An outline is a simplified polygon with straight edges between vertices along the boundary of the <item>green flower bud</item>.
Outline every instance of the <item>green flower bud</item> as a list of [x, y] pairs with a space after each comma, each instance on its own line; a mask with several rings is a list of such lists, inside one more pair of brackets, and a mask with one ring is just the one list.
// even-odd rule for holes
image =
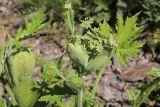
[[76, 44], [68, 43], [68, 50], [70, 58], [75, 62], [80, 64], [85, 67], [87, 66], [89, 57], [84, 49], [82, 49], [82, 47], [78, 44]]
[[33, 107], [37, 100], [39, 96], [38, 91], [33, 89], [34, 87], [34, 83], [33, 81], [29, 79], [29, 80], [22, 81], [22, 82], [13, 88], [13, 91], [17, 102], [19, 107]]
[[83, 88], [85, 81], [81, 78], [77, 76], [72, 76], [74, 77], [70, 77], [70, 78], [66, 80], [65, 84], [74, 91], [77, 92]]
[[68, 69], [64, 71], [64, 74], [63, 72], [64, 77], [69, 78], [73, 76], [77, 76], [76, 70], [72, 69]]
[[25, 51], [24, 52], [20, 52], [15, 55], [10, 57], [9, 59], [10, 69], [10, 73], [12, 77], [13, 82], [14, 84], [18, 84], [21, 80], [28, 78], [31, 78], [33, 69], [34, 69], [35, 64], [35, 60], [32, 54]]
[[97, 56], [93, 59], [90, 60], [87, 67], [88, 70], [100, 70], [106, 62], [107, 59], [108, 61], [108, 56], [106, 55], [99, 55]]

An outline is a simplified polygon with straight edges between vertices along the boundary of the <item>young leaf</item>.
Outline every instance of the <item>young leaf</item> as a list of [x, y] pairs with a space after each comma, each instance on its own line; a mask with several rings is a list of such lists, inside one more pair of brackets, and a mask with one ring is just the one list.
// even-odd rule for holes
[[57, 80], [53, 78], [58, 77], [59, 77], [63, 79], [64, 79], [64, 77], [61, 71], [60, 70], [59, 66], [60, 66], [58, 62], [60, 61], [58, 60], [53, 60], [49, 61], [47, 63], [47, 60], [43, 66], [43, 72], [41, 76], [42, 78], [43, 79], [47, 81], [50, 81], [54, 79], [55, 80]]
[[71, 31], [72, 36], [74, 36], [75, 31], [74, 30], [74, 10], [72, 8], [71, 3], [68, 2], [65, 4], [66, 12], [64, 13], [65, 17], [65, 21], [68, 26], [70, 31]]
[[104, 54], [100, 55], [99, 55], [95, 57], [95, 58], [90, 60], [87, 67], [87, 70], [91, 71], [95, 70], [99, 70], [103, 67], [106, 62], [106, 60], [108, 60], [109, 59], [107, 55], [102, 55]]
[[86, 29], [91, 28], [91, 24], [93, 23], [93, 19], [89, 18], [85, 18], [85, 20], [82, 20], [80, 25], [82, 25], [80, 26]]
[[139, 35], [139, 29], [140, 28], [136, 27], [136, 23], [137, 17], [139, 14], [138, 12], [137, 14], [133, 16], [130, 18], [127, 17], [126, 21], [124, 22], [123, 23], [123, 19], [121, 15], [118, 15], [117, 17], [118, 21], [116, 26], [116, 30], [117, 30], [116, 36], [114, 36], [114, 39], [117, 44], [115, 48], [116, 48], [115, 50], [117, 58], [121, 64], [126, 65], [127, 65], [128, 61], [127, 62], [127, 57], [136, 57], [138, 53], [139, 51], [140, 53], [140, 49], [143, 45], [143, 43], [141, 42], [139, 42], [135, 40]]
[[145, 87], [141, 89], [141, 91], [136, 98], [133, 104], [133, 107], [140, 107], [141, 104], [146, 100], [153, 90], [157, 89], [158, 85], [160, 82], [160, 80], [159, 79], [155, 79], [157, 80], [150, 82], [152, 83], [147, 84], [143, 84], [145, 85], [141, 87]]
[[160, 78], [160, 69], [153, 67], [151, 71], [146, 73], [150, 76], [153, 76], [157, 78]]
[[62, 100], [62, 95], [52, 95], [54, 96], [50, 95], [43, 95], [45, 96], [41, 96], [38, 100], [38, 101], [43, 102], [49, 102], [53, 104]]
[[53, 95], [47, 94], [49, 95], [44, 95], [40, 97], [38, 101], [40, 102], [44, 102], [54, 105], [52, 106], [61, 107], [73, 107], [67, 103], [64, 101], [63, 102], [63, 97], [65, 96], [61, 95]]
[[111, 32], [111, 28], [110, 27], [106, 21], [105, 19], [103, 22], [104, 23], [100, 23], [99, 28], [99, 32], [101, 37], [104, 38], [108, 38]]
[[126, 57], [128, 56], [133, 57], [137, 57], [137, 53], [141, 52], [140, 51], [140, 47], [144, 46], [143, 45], [143, 43], [142, 42], [138, 42], [136, 41], [131, 43], [127, 42], [125, 44], [121, 44], [117, 46], [119, 47], [116, 49], [116, 54], [118, 59], [123, 65], [127, 65], [128, 62]]
[[139, 31], [137, 27], [136, 26], [137, 15], [138, 17], [139, 13], [138, 13], [133, 16], [129, 18], [127, 17], [126, 21], [124, 22], [123, 23], [123, 19], [121, 15], [118, 15], [117, 17], [118, 21], [116, 27], [117, 32], [116, 41], [120, 44], [129, 40], [130, 41], [134, 40], [136, 38], [134, 37], [140, 36], [136, 34], [139, 32]]
[[25, 29], [22, 29], [22, 27], [19, 28], [17, 33], [15, 37], [17, 39], [15, 40], [23, 39], [32, 35], [35, 35], [36, 32], [43, 28], [46, 24], [47, 23], [43, 23], [44, 21], [45, 15], [43, 11], [41, 10], [39, 11], [35, 14], [33, 16], [31, 22], [29, 22], [26, 18], [26, 24]]

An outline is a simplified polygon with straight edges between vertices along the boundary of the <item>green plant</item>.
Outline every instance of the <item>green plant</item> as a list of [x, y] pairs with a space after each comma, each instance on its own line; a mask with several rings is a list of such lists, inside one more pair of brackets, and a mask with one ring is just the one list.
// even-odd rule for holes
[[146, 43], [149, 48], [153, 53], [154, 55], [159, 48], [160, 40], [159, 34], [160, 36], [160, 29], [158, 29], [154, 32], [149, 34], [146, 39]]
[[136, 0], [128, 1], [122, 0], [118, 0], [118, 6], [117, 4], [118, 11], [121, 11], [127, 15], [124, 16], [128, 15], [132, 15], [140, 11], [141, 11], [141, 14], [139, 15], [138, 22], [140, 25], [144, 25], [144, 29], [148, 31], [155, 31], [155, 30], [160, 28], [159, 24], [160, 22], [160, 13], [159, 11], [160, 7], [159, 5], [160, 1], [158, 0], [140, 0], [142, 1]]
[[[74, 67], [79, 74], [81, 76], [86, 75], [93, 71], [93, 70], [97, 71], [98, 75], [97, 77], [91, 93], [91, 99], [94, 99], [98, 85], [103, 73], [105, 72], [106, 67], [113, 56], [114, 55], [115, 55], [119, 62], [124, 65], [127, 65], [127, 56], [137, 57], [137, 53], [141, 50], [140, 49], [143, 45], [143, 43], [135, 40], [138, 37], [139, 33], [139, 29], [140, 28], [136, 27], [136, 22], [138, 14], [137, 14], [129, 18], [127, 17], [125, 23], [121, 15], [117, 16], [118, 21], [117, 19], [116, 31], [113, 31], [112, 29], [104, 19], [103, 23], [99, 23], [99, 27], [97, 28], [92, 28], [91, 25], [94, 21], [91, 19], [87, 19], [83, 21], [82, 22], [81, 27], [85, 28], [83, 29], [88, 29], [86, 33], [84, 35], [80, 35], [71, 32], [72, 36], [72, 38], [68, 43], [66, 47], [68, 53], [71, 60], [72, 60]], [[74, 26], [72, 22], [67, 20], [67, 22], [70, 26]], [[69, 12], [68, 16], [72, 16], [71, 15]], [[70, 31], [75, 31], [71, 29]], [[101, 63], [97, 62], [101, 61]], [[81, 91], [81, 95], [83, 95], [82, 93]], [[73, 19], [72, 17], [70, 18]], [[80, 107], [82, 106], [81, 104]]]
[[[40, 74], [40, 81], [35, 81], [32, 77], [32, 73], [34, 68], [35, 60], [32, 54], [29, 50], [29, 46], [26, 46], [21, 43], [21, 41], [28, 38], [35, 37], [37, 31], [43, 28], [47, 24], [44, 21], [44, 15], [43, 11], [39, 11], [33, 18], [29, 23], [27, 19], [25, 28], [20, 27], [15, 36], [6, 38], [6, 43], [1, 50], [1, 65], [4, 70], [2, 68], [1, 72], [3, 83], [8, 93], [12, 98], [12, 106], [28, 107], [32, 107], [40, 102], [53, 106], [67, 107], [68, 106], [89, 107], [104, 106], [103, 102], [101, 102], [95, 99], [96, 92], [101, 78], [106, 69], [107, 66], [112, 57], [115, 55], [119, 62], [125, 66], [128, 64], [127, 57], [137, 57], [137, 55], [143, 45], [143, 43], [135, 39], [139, 36], [139, 29], [136, 25], [137, 16], [140, 14], [138, 13], [133, 16], [129, 18], [129, 17], [124, 21], [121, 15], [117, 14], [117, 19], [116, 30], [114, 31], [105, 20], [103, 22], [99, 22], [99, 27], [92, 27], [94, 19], [85, 19], [79, 27], [80, 27], [87, 31], [83, 35], [76, 33], [74, 19], [74, 12], [71, 3], [68, 1], [65, 6], [66, 11], [65, 14], [66, 24], [67, 24], [71, 34], [71, 39], [67, 40], [64, 46], [65, 52], [70, 58], [70, 62], [67, 67], [62, 69], [62, 63], [63, 55], [59, 58], [52, 60], [48, 61], [38, 56], [36, 56], [37, 61], [41, 64], [42, 68], [42, 72]], [[97, 72], [97, 77], [94, 85], [90, 91], [86, 85], [83, 77], [95, 71]], [[71, 102], [64, 101], [67, 95], [70, 97]], [[4, 75], [8, 76], [5, 80]], [[5, 50], [5, 49], [7, 49], [7, 54]], [[22, 65], [24, 66], [17, 66]]]
[[[22, 44], [21, 41], [30, 37], [34, 37], [36, 34], [36, 32], [43, 28], [46, 24], [47, 23], [43, 23], [44, 21], [44, 14], [42, 10], [34, 14], [31, 21], [30, 22], [27, 18], [26, 20], [26, 24], [24, 30], [21, 26], [21, 29], [20, 27], [16, 35], [12, 37], [13, 36], [8, 36], [4, 44], [1, 44], [1, 52], [0, 50], [1, 58], [0, 56], [1, 65], [0, 70], [1, 68], [0, 77], [1, 75], [1, 80], [3, 83], [6, 90], [11, 97], [12, 99], [12, 105], [14, 106], [25, 107], [29, 107], [33, 106], [36, 102], [39, 95], [37, 92], [37, 90], [33, 90], [34, 88], [34, 81], [32, 77], [32, 73], [34, 68], [35, 62], [34, 56], [32, 54], [28, 49], [29, 47]], [[4, 79], [4, 74], [7, 77], [5, 78]]]
[[6, 105], [6, 101], [4, 99], [0, 99], [0, 107], [8, 107]]
[[[46, 14], [48, 21], [49, 19], [51, 23], [54, 22], [58, 22], [63, 20], [61, 19], [65, 19], [64, 18], [62, 13], [66, 10], [64, 8], [65, 2], [68, 0], [54, 0], [54, 2], [51, 0], [40, 0], [42, 1], [36, 0], [14, 0], [16, 6], [17, 5], [23, 5], [21, 6], [20, 7], [20, 12], [26, 15], [34, 13], [33, 12], [33, 10], [36, 11], [40, 8], [45, 8], [46, 10], [47, 16]], [[103, 19], [105, 19], [109, 20], [110, 16], [109, 14], [109, 10], [108, 6], [111, 1], [103, 0], [90, 0], [86, 1], [82, 0], [69, 0], [73, 5], [74, 10], [76, 10], [75, 12], [76, 16], [75, 14], [76, 19], [82, 19], [86, 17], [91, 17], [97, 22], [103, 21]], [[81, 12], [83, 13], [85, 14], [81, 14]]]
[[150, 29], [155, 30], [160, 27], [158, 23], [160, 23], [160, 17], [159, 19], [160, 15], [160, 12], [158, 11], [160, 8], [160, 6], [158, 5], [160, 2], [159, 0], [152, 0], [154, 1], [150, 0], [144, 0], [142, 5], [141, 1], [140, 3], [139, 1], [138, 4], [140, 7], [141, 9], [142, 7], [143, 12], [141, 13], [143, 13], [140, 19], [141, 20], [141, 24], [150, 24], [148, 25], [153, 27]]
[[139, 87], [137, 88], [139, 89], [129, 89], [126, 91], [126, 95], [128, 99], [131, 103], [133, 106], [134, 107], [140, 107], [143, 102], [148, 98], [151, 93], [152, 92], [159, 89], [160, 87], [160, 73], [159, 69], [155, 68], [152, 68], [152, 70], [146, 74], [150, 75], [148, 76], [152, 76], [156, 77], [156, 79], [152, 81], [151, 82], [146, 84], [147, 83], [141, 83]]

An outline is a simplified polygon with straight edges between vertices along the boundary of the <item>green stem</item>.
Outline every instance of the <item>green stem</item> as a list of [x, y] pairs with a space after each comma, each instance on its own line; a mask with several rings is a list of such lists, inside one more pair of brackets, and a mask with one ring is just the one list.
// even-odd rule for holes
[[17, 104], [14, 94], [11, 89], [9, 85], [7, 84], [4, 85], [4, 86], [8, 94], [10, 95], [12, 104], [14, 105], [12, 106], [16, 106]]
[[93, 100], [96, 94], [96, 92], [98, 88], [99, 83], [103, 74], [106, 70], [106, 68], [109, 62], [112, 57], [113, 54], [111, 54], [115, 51], [111, 52], [110, 56], [109, 57], [107, 61], [106, 59], [106, 63], [104, 65], [100, 70], [97, 77], [93, 87], [93, 89], [91, 93], [91, 97]]
[[93, 87], [93, 89], [91, 93], [92, 100], [94, 98], [98, 87], [100, 81], [102, 76], [105, 71], [106, 67], [107, 64], [105, 64], [101, 69], [99, 72]]
[[160, 82], [160, 80], [158, 77], [157, 79], [148, 84], [146, 89], [140, 91], [142, 92], [135, 98], [133, 105], [133, 107], [140, 107], [142, 103], [146, 100], [151, 93], [153, 91], [157, 89], [159, 87], [157, 86]]
[[78, 107], [83, 107], [83, 87], [78, 93]]

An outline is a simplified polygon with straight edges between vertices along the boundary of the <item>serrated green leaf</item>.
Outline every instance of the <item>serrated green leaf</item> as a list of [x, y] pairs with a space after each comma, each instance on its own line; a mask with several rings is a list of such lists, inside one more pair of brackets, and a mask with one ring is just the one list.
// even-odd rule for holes
[[[103, 39], [99, 36], [94, 36], [94, 38], [90, 37], [90, 34], [87, 33], [86, 35], [82, 36], [79, 37], [82, 45], [85, 47], [87, 52], [89, 56], [93, 57], [94, 55], [98, 55], [97, 54], [102, 52], [104, 48], [103, 46], [105, 41], [106, 43], [105, 39]], [[92, 35], [92, 34], [90, 31], [91, 35]]]
[[101, 54], [103, 55], [98, 55], [93, 59], [90, 60], [87, 67], [87, 70], [93, 71], [94, 70], [99, 70], [103, 67], [106, 62], [106, 60], [108, 60], [109, 59], [107, 55], [105, 55]]
[[123, 53], [117, 49], [116, 52], [116, 57], [120, 63], [126, 66], [128, 63], [125, 55], [123, 54], [125, 53]]
[[37, 100], [43, 102], [48, 102], [52, 103], [52, 104], [62, 100], [62, 96], [60, 95], [46, 95], [42, 96]]
[[127, 57], [127, 56], [130, 57], [128, 56], [133, 57], [137, 57], [137, 56], [140, 51], [140, 49], [143, 45], [143, 43], [142, 42], [138, 42], [137, 41], [130, 43], [128, 42], [124, 44], [118, 45], [118, 49], [116, 50], [116, 54], [118, 59], [123, 65], [127, 65], [128, 64]]
[[85, 20], [82, 20], [80, 25], [82, 25], [80, 26], [86, 29], [91, 28], [91, 24], [93, 23], [93, 19], [89, 18], [85, 18]]
[[59, 66], [59, 60], [53, 60], [49, 61], [47, 63], [47, 60], [43, 66], [43, 73], [41, 75], [42, 79], [46, 81], [51, 81], [49, 82], [53, 81], [57, 81], [56, 77], [60, 77], [60, 78], [64, 79], [64, 77], [62, 73], [59, 68], [60, 64]]
[[[117, 21], [118, 19], [116, 27], [117, 33], [117, 35], [121, 35], [124, 29], [123, 30], [124, 23], [122, 15], [118, 14], [117, 17]], [[121, 36], [117, 36], [117, 40], [120, 39], [120, 40], [124, 38]]]
[[118, 45], [113, 36], [114, 35], [110, 35], [109, 38], [109, 43], [110, 45], [115, 47], [116, 49], [118, 46]]
[[99, 23], [99, 27], [100, 25], [99, 30], [100, 36], [104, 38], [108, 38], [110, 36], [111, 30], [110, 26], [109, 25], [106, 21], [105, 19], [103, 22], [104, 23]]
[[61, 95], [53, 95], [47, 94], [49, 95], [44, 95], [40, 97], [38, 101], [40, 102], [44, 102], [54, 105], [52, 106], [61, 107], [71, 107], [71, 105], [70, 105], [63, 100], [63, 97], [65, 96]]
[[116, 27], [117, 33], [115, 37], [114, 38], [116, 44], [117, 44], [116, 46], [112, 45], [116, 48], [116, 54], [117, 58], [121, 64], [126, 65], [128, 64], [127, 57], [137, 57], [137, 56], [140, 51], [140, 49], [143, 45], [143, 43], [139, 41], [134, 40], [139, 36], [139, 28], [137, 27], [136, 26], [137, 15], [138, 17], [139, 13], [138, 13], [133, 16], [129, 18], [127, 17], [126, 21], [124, 23], [123, 19], [124, 18], [120, 15], [117, 16], [118, 21]]
[[[136, 24], [137, 16], [140, 14], [138, 13], [133, 16], [129, 18], [128, 19], [128, 16], [124, 24], [123, 19], [121, 15], [118, 15], [117, 18], [118, 20], [116, 30], [117, 30], [117, 34], [116, 41], [120, 44], [131, 39], [132, 40], [136, 38], [133, 36], [137, 36], [139, 35], [135, 35], [139, 30], [137, 30], [138, 28], [137, 29]], [[137, 32], [135, 32], [136, 30]]]
[[43, 23], [44, 21], [45, 15], [43, 11], [41, 10], [39, 11], [35, 14], [33, 16], [31, 22], [29, 22], [26, 18], [26, 22], [25, 20], [26, 24], [25, 29], [22, 29], [22, 27], [19, 28], [17, 33], [15, 37], [16, 39], [17, 40], [26, 38], [32, 35], [35, 35], [36, 32], [43, 28], [46, 24], [47, 23]]
[[153, 67], [151, 71], [147, 72], [147, 75], [157, 77], [155, 78], [160, 78], [160, 69]]
[[123, 45], [118, 47], [120, 47], [119, 50], [120, 52], [127, 55], [127, 56], [136, 57], [138, 53], [139, 51], [140, 53], [140, 47], [144, 46], [143, 45], [143, 43], [139, 42], [134, 42], [131, 44], [132, 43], [121, 44]]

